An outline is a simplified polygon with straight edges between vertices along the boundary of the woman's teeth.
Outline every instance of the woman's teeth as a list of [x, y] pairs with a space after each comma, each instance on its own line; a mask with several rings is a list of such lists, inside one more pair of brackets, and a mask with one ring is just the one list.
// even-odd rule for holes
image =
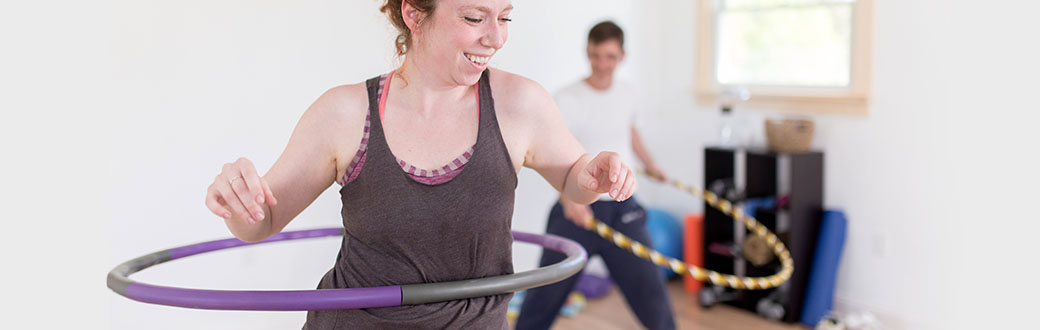
[[477, 64], [481, 64], [482, 65], [487, 63], [490, 59], [490, 57], [477, 56], [473, 55], [466, 54], [466, 57], [471, 61]]

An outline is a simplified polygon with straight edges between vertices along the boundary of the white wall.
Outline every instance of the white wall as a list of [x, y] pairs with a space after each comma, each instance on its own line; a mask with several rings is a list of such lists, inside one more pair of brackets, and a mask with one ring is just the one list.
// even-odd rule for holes
[[[134, 1], [17, 5], [5, 4], [0, 12], [4, 50], [0, 56], [3, 150], [14, 152], [3, 161], [3, 207], [12, 211], [8, 240], [0, 240], [4, 257], [15, 264], [3, 272], [4, 304], [18, 311], [0, 322], [0, 328], [32, 328], [284, 329], [302, 325], [303, 313], [209, 312], [138, 304], [111, 293], [101, 285], [104, 272], [117, 263], [148, 252], [202, 240], [229, 236], [221, 221], [209, 215], [201, 203], [204, 189], [223, 163], [244, 155], [266, 170], [281, 151], [300, 113], [326, 88], [375, 76], [394, 67], [390, 29], [373, 1], [314, 1]], [[1031, 295], [1027, 266], [1036, 217], [1027, 211], [1037, 183], [1036, 158], [1028, 148], [1038, 140], [1033, 111], [1040, 110], [1029, 92], [1036, 84], [1038, 51], [1023, 31], [1037, 31], [1036, 6], [1023, 2], [988, 5], [926, 0], [908, 2], [879, 1], [877, 6], [873, 104], [867, 117], [818, 116], [817, 146], [827, 152], [826, 203], [849, 213], [850, 230], [836, 294], [842, 308], [874, 310], [894, 329], [996, 327], [1026, 320]], [[694, 183], [701, 182], [701, 150], [713, 138], [716, 113], [693, 103], [694, 7], [691, 1], [528, 1], [517, 1], [508, 45], [494, 60], [495, 66], [526, 75], [553, 91], [587, 73], [582, 48], [587, 28], [602, 18], [614, 18], [628, 31], [628, 58], [620, 76], [644, 87], [653, 117], [644, 133], [652, 152], [673, 176]], [[338, 241], [329, 239], [227, 251], [178, 261], [140, 274], [140, 281], [209, 288], [311, 288], [334, 259]], [[517, 194], [514, 229], [541, 231], [553, 192], [540, 178], [525, 169]], [[330, 190], [290, 225], [290, 229], [338, 225], [339, 195]], [[639, 196], [648, 204], [679, 213], [700, 212], [701, 204], [663, 188], [644, 184]], [[517, 270], [534, 266], [537, 251], [517, 245]], [[753, 126], [774, 111], [744, 111]]]

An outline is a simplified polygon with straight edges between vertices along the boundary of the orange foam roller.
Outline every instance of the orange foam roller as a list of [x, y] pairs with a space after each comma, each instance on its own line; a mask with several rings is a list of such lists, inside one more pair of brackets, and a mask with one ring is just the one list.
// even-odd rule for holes
[[[704, 267], [703, 238], [703, 215], [699, 214], [689, 214], [684, 218], [683, 235], [683, 255], [685, 263], [701, 267]], [[690, 276], [683, 276], [685, 290], [689, 293], [696, 294], [701, 288], [703, 283]]]

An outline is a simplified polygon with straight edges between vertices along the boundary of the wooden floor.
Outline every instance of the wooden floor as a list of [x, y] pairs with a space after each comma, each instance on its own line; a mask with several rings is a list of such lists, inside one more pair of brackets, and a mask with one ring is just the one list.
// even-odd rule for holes
[[[671, 281], [667, 284], [678, 329], [717, 330], [737, 329], [742, 330], [748, 329], [765, 330], [806, 330], [803, 326], [770, 321], [750, 312], [725, 305], [718, 305], [708, 309], [703, 309], [698, 305], [695, 295], [688, 294], [683, 290], [682, 281]], [[573, 318], [559, 317], [554, 324], [553, 330], [582, 330], [595, 329], [600, 330], [643, 329], [629, 308], [620, 293], [615, 286], [608, 295], [602, 298], [589, 301], [587, 306]]]

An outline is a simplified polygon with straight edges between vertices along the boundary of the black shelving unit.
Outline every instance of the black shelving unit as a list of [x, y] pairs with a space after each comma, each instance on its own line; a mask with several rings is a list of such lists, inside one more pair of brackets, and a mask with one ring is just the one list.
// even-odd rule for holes
[[[707, 284], [699, 295], [702, 306], [709, 307], [716, 303], [724, 303], [752, 311], [769, 318], [793, 323], [799, 320], [817, 235], [823, 208], [823, 153], [814, 151], [794, 154], [776, 153], [765, 150], [750, 150], [709, 147], [705, 149], [704, 187], [734, 202], [742, 202], [752, 198], [775, 197], [787, 197], [781, 208], [761, 208], [756, 210], [756, 219], [779, 236], [791, 252], [795, 262], [795, 269], [790, 280], [779, 288], [767, 290], [731, 290]], [[781, 267], [776, 259], [762, 266], [756, 266], [741, 257], [740, 248], [746, 235], [742, 225], [735, 225], [735, 221], [705, 204], [704, 235], [705, 266], [712, 270], [746, 276], [766, 276], [774, 273]], [[728, 247], [734, 253], [718, 253], [722, 246]]]

